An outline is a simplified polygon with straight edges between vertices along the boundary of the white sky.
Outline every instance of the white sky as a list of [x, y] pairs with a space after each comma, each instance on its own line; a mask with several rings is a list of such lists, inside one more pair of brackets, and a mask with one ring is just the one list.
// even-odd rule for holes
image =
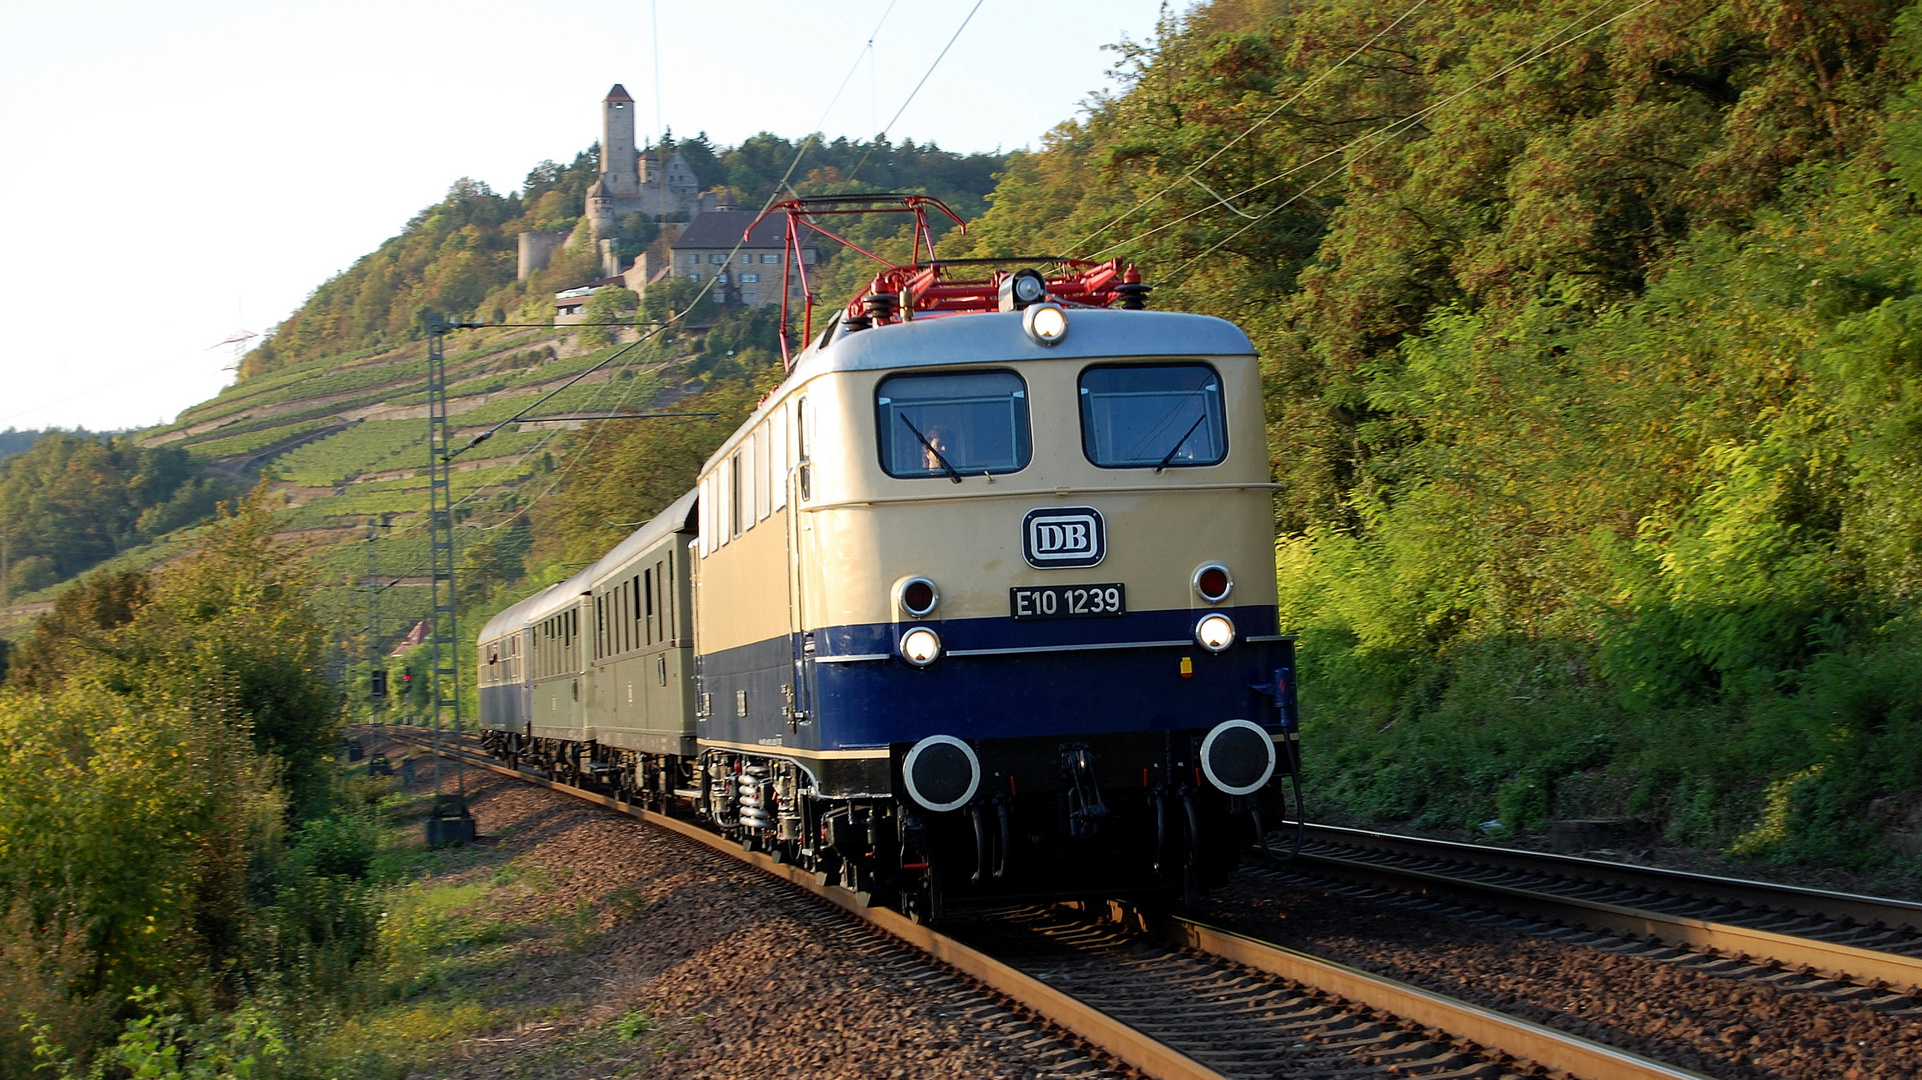
[[[389, 237], [463, 175], [512, 192], [539, 159], [567, 160], [598, 138], [599, 99], [618, 81], [635, 97], [642, 141], [654, 124], [655, 78], [649, 1], [530, 4], [484, 0], [327, 0], [323, 2], [0, 0], [0, 204], [12, 208], [0, 288], [15, 316], [0, 339], [0, 428], [84, 425], [95, 430], [162, 423], [230, 381], [231, 349], [210, 347], [240, 328], [261, 332], [290, 313], [313, 288]], [[766, 130], [792, 138], [812, 129], [884, 12], [889, 0], [658, 0], [661, 118], [679, 135], [704, 130], [720, 145]], [[1028, 147], [1107, 81], [1115, 55], [1100, 46], [1151, 37], [1159, 0], [987, 0], [890, 134], [964, 151]], [[821, 129], [864, 138], [892, 116], [969, 11], [967, 0], [896, 0], [862, 65]]]

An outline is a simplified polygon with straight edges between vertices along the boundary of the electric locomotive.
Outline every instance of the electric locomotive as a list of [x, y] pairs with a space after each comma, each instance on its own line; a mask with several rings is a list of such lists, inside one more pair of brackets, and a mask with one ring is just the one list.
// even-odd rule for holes
[[[702, 467], [696, 489], [592, 568], [496, 617], [481, 634], [483, 721], [493, 751], [703, 819], [754, 846], [925, 918], [954, 904], [1028, 897], [1188, 895], [1225, 871], [1284, 809], [1281, 777], [1297, 781], [1292, 639], [1277, 632], [1271, 501], [1259, 374], [1254, 348], [1239, 328], [1209, 316], [1145, 310], [1146, 289], [1123, 264], [1047, 260], [1017, 271], [930, 259], [887, 268], [792, 359], [788, 377]], [[789, 202], [789, 237], [849, 208], [847, 200]], [[925, 240], [929, 198], [897, 197]]]

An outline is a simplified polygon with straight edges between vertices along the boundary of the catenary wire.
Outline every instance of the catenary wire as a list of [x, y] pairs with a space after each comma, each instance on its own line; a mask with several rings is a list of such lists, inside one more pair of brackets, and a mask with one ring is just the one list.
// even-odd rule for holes
[[977, 1], [946, 44], [889, 122], [876, 136], [861, 159], [847, 177], [847, 181], [851, 183], [870, 158], [882, 139], [901, 117], [978, 11], [986, 0]]
[[[1070, 246], [1071, 251], [1080, 248], [1150, 204], [1160, 199], [1182, 183], [1193, 180], [1198, 172], [1271, 121], [1285, 109], [1300, 99], [1316, 86], [1330, 78], [1425, 6], [1430, 0], [1418, 0], [1415, 4], [1323, 73], [1301, 86], [1291, 95], [1228, 142], [1155, 193], [1144, 198]], [[1227, 200], [1204, 186], [1203, 190], [1233, 211]]]
[[[1236, 199], [1287, 178], [1329, 158], [1343, 155], [1358, 147], [1365, 151], [1388, 136], [1421, 120], [1481, 87], [1543, 57], [1551, 54], [1653, 4], [1656, 0], [1645, 1], [1573, 36], [1546, 46], [1540, 43], [1556, 38], [1597, 13], [1592, 11], [1566, 23], [1532, 45], [1527, 53], [1473, 84], [1441, 100], [1327, 151], [1234, 193], [1228, 198]], [[1348, 168], [1346, 161], [1315, 180], [1294, 195], [1264, 212], [1244, 227], [1202, 253], [1206, 255], [1302, 197], [1313, 188]], [[1214, 208], [1211, 204], [1107, 246], [1088, 257], [1095, 258], [1133, 244], [1206, 213]], [[1202, 256], [1197, 256], [1177, 269], [1178, 274]]]
[[[1339, 156], [1358, 146], [1392, 133], [1399, 128], [1418, 120], [1479, 87], [1552, 50], [1550, 49], [1513, 62], [1479, 82], [1449, 97], [1313, 157], [1230, 195], [1227, 199], [1237, 199], [1295, 174], [1329, 158]], [[1205, 206], [1101, 249], [1094, 257], [1122, 248], [1209, 212], [1213, 207]], [[1571, 29], [1596, 13], [1591, 11], [1563, 25], [1531, 45], [1530, 50], [1543, 49], [1543, 43]], [[1264, 219], [1281, 206], [1276, 206], [1256, 219]]]
[[[604, 360], [578, 374], [560, 387], [518, 412], [514, 416], [495, 425], [482, 436], [478, 437], [448, 456], [449, 460], [482, 441], [510, 423], [516, 422], [527, 415], [531, 410], [605, 365], [661, 332], [674, 323], [679, 321], [707, 295], [718, 281], [718, 277], [710, 277], [693, 300], [679, 312], [671, 313], [662, 323], [646, 336], [611, 355]], [[557, 473], [554, 481], [539, 495], [517, 509], [505, 519], [490, 526], [481, 527], [490, 531], [508, 525], [536, 506], [555, 490], [566, 477], [577, 460], [582, 457], [592, 447], [604, 425], [595, 425], [586, 443], [578, 452], [568, 455], [568, 459]], [[858, 54], [840, 88], [831, 99], [815, 125], [817, 129], [823, 124], [859, 65], [865, 51], [884, 25], [898, 0], [891, 0], [863, 46], [863, 54]], [[816, 132], [810, 132], [802, 141], [789, 165], [764, 204], [761, 212], [765, 213], [774, 203], [783, 189], [792, 190], [789, 182], [803, 157], [811, 146]], [[923, 84], [965, 27], [968, 20], [964, 20], [961, 27], [950, 40], [922, 80]], [[550, 433], [515, 460], [516, 465], [525, 460], [554, 437], [554, 432]], [[745, 234], [729, 252], [726, 265], [733, 267], [735, 257], [746, 242]], [[481, 489], [477, 489], [450, 506], [450, 511], [479, 496]], [[418, 523], [396, 535], [395, 540], [418, 531]], [[412, 570], [396, 578], [383, 588], [391, 587], [412, 574]], [[626, 396], [633, 391], [630, 386], [621, 399], [625, 403]], [[504, 326], [513, 324], [490, 324], [485, 328], [492, 328], [496, 325]], [[631, 364], [631, 360], [619, 370], [624, 370]], [[616, 380], [610, 380], [604, 386], [611, 386]], [[977, 0], [976, 11], [980, 7], [981, 0]], [[972, 10], [968, 17], [969, 21], [973, 16]], [[907, 107], [905, 102], [902, 111]], [[916, 92], [921, 86], [917, 85]]]

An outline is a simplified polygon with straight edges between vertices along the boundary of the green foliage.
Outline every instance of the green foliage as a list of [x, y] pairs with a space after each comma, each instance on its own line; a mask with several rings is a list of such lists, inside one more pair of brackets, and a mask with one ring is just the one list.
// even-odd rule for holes
[[364, 421], [321, 440], [307, 444], [276, 459], [273, 472], [288, 481], [306, 486], [331, 487], [345, 483], [365, 473], [424, 470], [427, 458], [425, 425], [415, 421]]
[[81, 1073], [72, 1061], [58, 1061], [63, 1051], [42, 1040], [34, 1045], [35, 1056], [43, 1059], [40, 1069], [52, 1071], [63, 1080], [105, 1080], [122, 1075], [140, 1080], [249, 1080], [274, 1073], [274, 1062], [287, 1056], [288, 1050], [276, 1021], [256, 1006], [245, 1005], [228, 1015], [197, 1025], [179, 1012], [162, 1012], [157, 986], [136, 990], [129, 998], [142, 1014], [127, 1023], [114, 1044], [99, 1056], [90, 1069]]
[[[399, 235], [323, 285], [242, 362], [241, 387], [299, 365], [348, 350], [377, 348], [420, 338], [422, 311], [503, 321], [510, 315], [535, 321], [552, 317], [551, 294], [599, 277], [597, 254], [584, 222], [585, 193], [600, 173], [596, 146], [563, 165], [546, 160], [529, 172], [520, 193], [501, 197], [474, 180], [458, 180], [441, 202], [420, 212]], [[802, 194], [819, 194], [853, 190], [925, 191], [951, 201], [964, 215], [979, 212], [1005, 159], [1002, 155], [950, 153], [930, 144], [829, 140], [810, 136], [795, 174]], [[704, 188], [728, 187], [739, 204], [761, 206], [786, 174], [800, 143], [762, 132], [734, 148], [715, 148], [703, 135], [677, 141], [669, 134], [661, 152], [683, 151]], [[572, 242], [525, 282], [516, 281], [519, 232], [568, 232]], [[632, 216], [615, 238], [623, 256], [634, 256], [658, 238], [658, 223]], [[586, 340], [600, 340], [605, 332], [585, 331]]]
[[0, 460], [26, 451], [44, 436], [63, 432], [79, 438], [95, 438], [106, 439], [126, 434], [126, 431], [90, 432], [85, 427], [77, 427], [70, 432], [64, 432], [58, 428], [50, 428], [43, 430], [19, 430], [11, 426], [0, 432]]
[[634, 1009], [615, 1020], [611, 1027], [615, 1035], [625, 1041], [631, 1041], [645, 1034], [653, 1027], [654, 1021], [650, 1014], [640, 1009]]
[[576, 337], [584, 347], [597, 348], [616, 344], [620, 331], [616, 324], [624, 321], [636, 311], [640, 302], [639, 296], [631, 290], [611, 286], [598, 289], [589, 298], [583, 309], [584, 322]]
[[127, 438], [99, 439], [56, 431], [39, 439], [28, 451], [0, 461], [0, 528], [6, 540], [14, 593], [32, 591], [84, 571], [121, 550], [211, 515], [218, 501], [234, 493], [231, 484], [197, 474], [186, 452], [173, 446], [143, 449]]
[[569, 472], [554, 496], [532, 513], [537, 554], [580, 564], [598, 557], [633, 530], [632, 523], [649, 520], [692, 487], [700, 465], [753, 409], [761, 396], [779, 382], [779, 365], [760, 367], [752, 381], [734, 380], [713, 384], [704, 393], [673, 406], [672, 412], [716, 411], [716, 418], [646, 420], [609, 424], [571, 452]]
[[315, 291], [302, 308], [274, 329], [267, 343], [249, 355], [240, 374], [245, 379], [289, 363], [361, 345], [397, 342], [420, 336], [416, 315], [424, 309], [471, 316], [494, 288], [513, 279], [516, 265], [515, 236], [501, 226], [523, 215], [519, 196], [500, 196], [478, 181], [463, 179], [455, 183], [441, 202], [424, 210], [408, 223], [406, 230]]
[[[310, 585], [275, 548], [271, 519], [258, 494], [217, 523], [194, 552], [156, 580], [132, 573], [101, 574], [68, 591], [29, 636], [0, 696], [0, 918], [0, 952], [33, 959], [0, 983], [0, 1001], [12, 1016], [24, 1008], [85, 1036], [104, 1018], [98, 1003], [154, 985], [169, 999], [197, 1000], [231, 991], [235, 980], [275, 970], [272, 956], [257, 946], [270, 923], [302, 933], [280, 935], [282, 955], [358, 919], [351, 896], [307, 897], [272, 887], [291, 811], [313, 813], [329, 800], [327, 753], [335, 739], [336, 699], [318, 679], [320, 632], [305, 606]], [[304, 829], [295, 848], [313, 854], [288, 865], [294, 880], [335, 880], [356, 864], [340, 829]], [[178, 1041], [161, 1019], [128, 1031], [127, 1054], [165, 1054]]]

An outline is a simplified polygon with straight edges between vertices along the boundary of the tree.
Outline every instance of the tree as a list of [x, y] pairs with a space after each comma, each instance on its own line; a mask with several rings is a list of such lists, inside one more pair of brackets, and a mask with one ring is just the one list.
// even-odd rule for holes
[[627, 322], [640, 303], [640, 298], [634, 291], [614, 286], [604, 286], [594, 292], [583, 307], [584, 321], [576, 335], [581, 345], [590, 348], [602, 347], [616, 343], [622, 333], [618, 324]]

